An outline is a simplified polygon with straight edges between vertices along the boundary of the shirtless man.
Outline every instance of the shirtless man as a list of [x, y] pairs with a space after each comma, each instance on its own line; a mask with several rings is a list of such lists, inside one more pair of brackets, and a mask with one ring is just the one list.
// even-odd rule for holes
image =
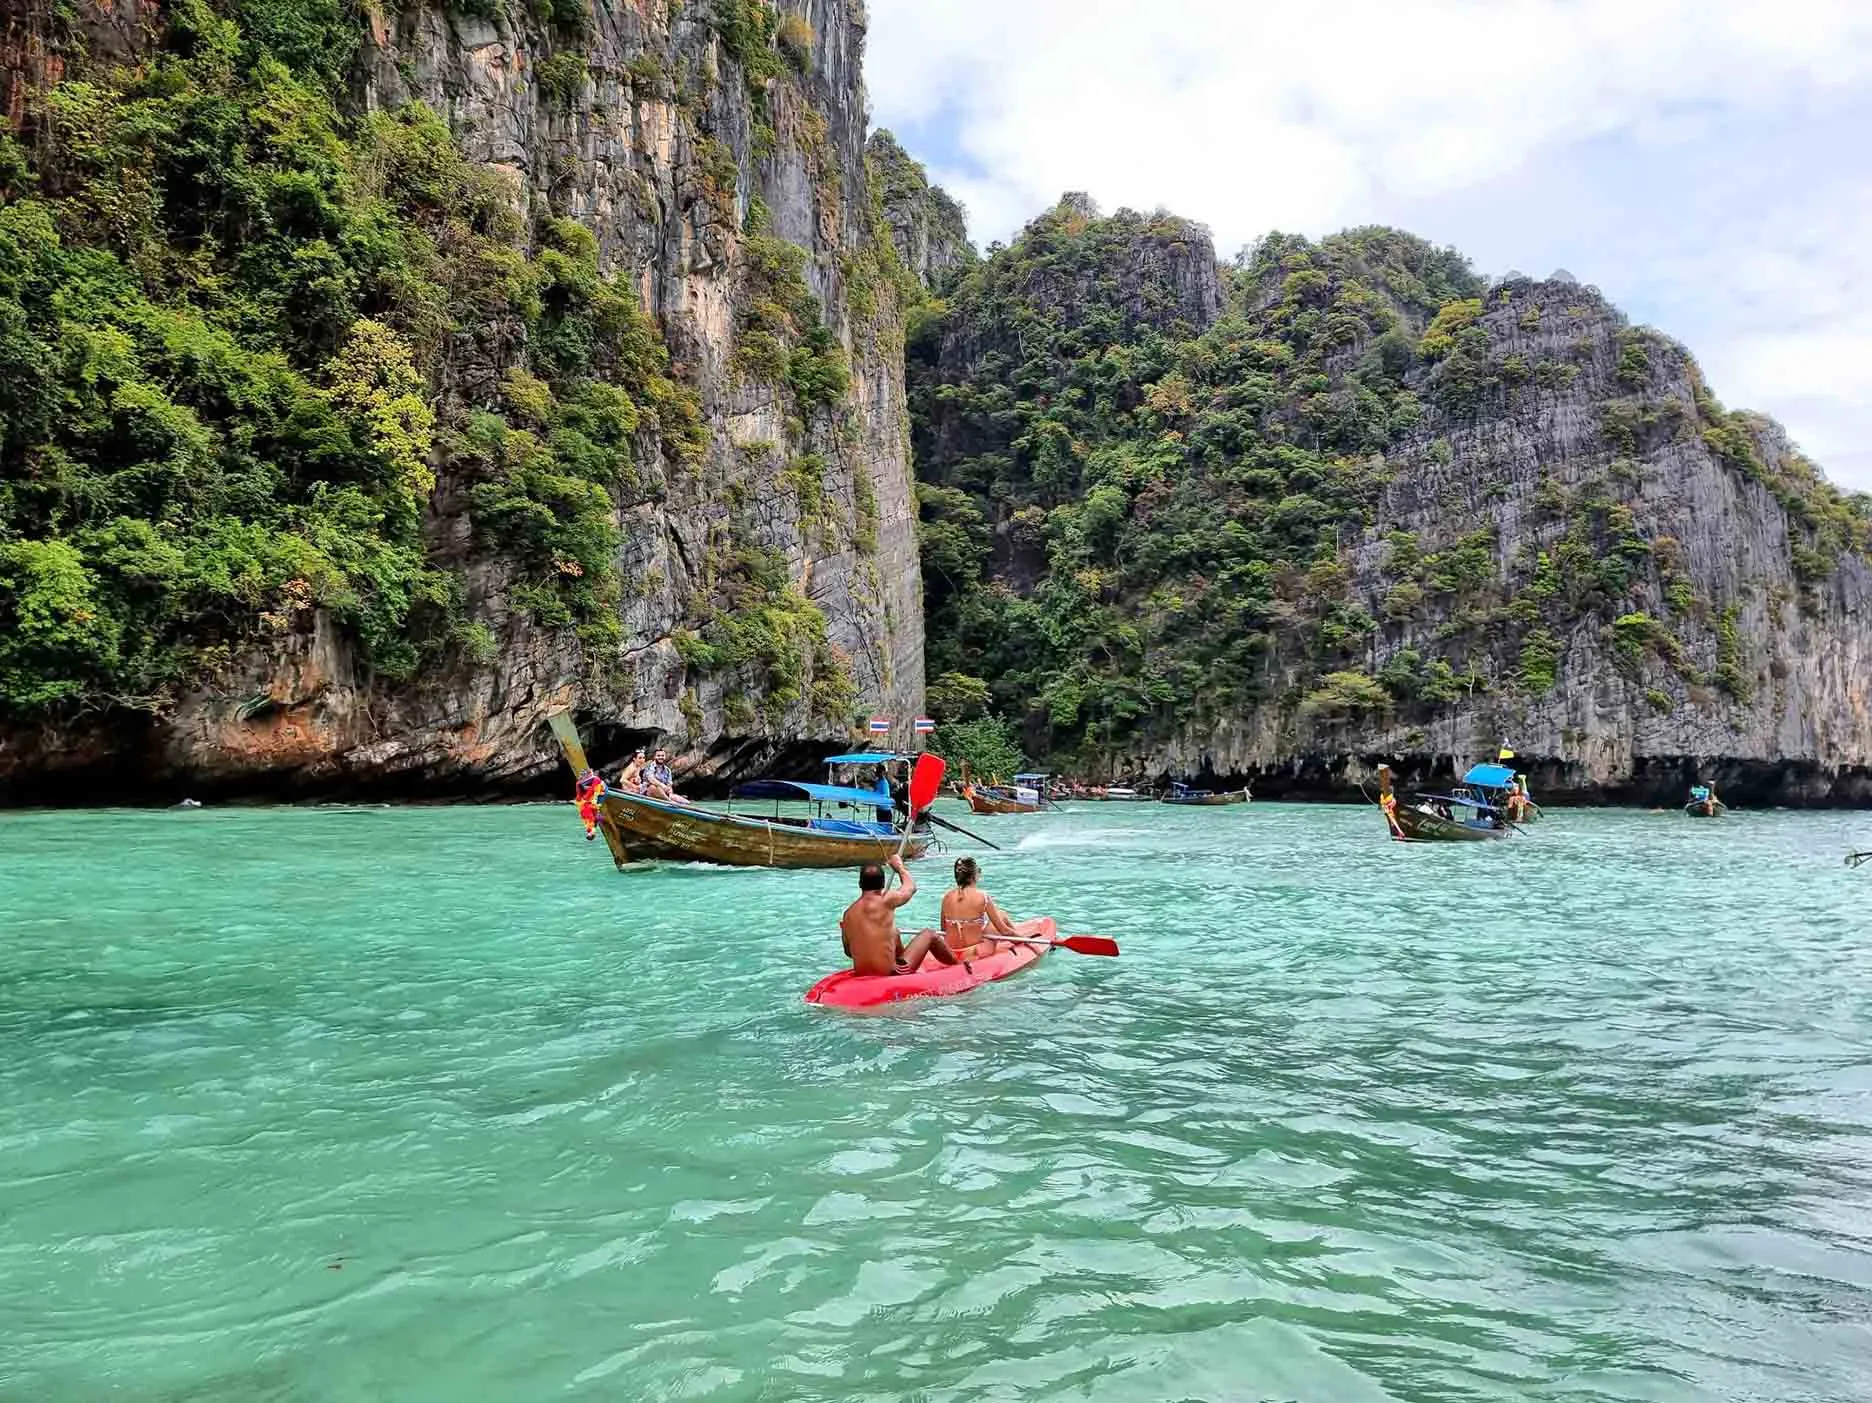
[[917, 888], [899, 855], [891, 855], [889, 867], [898, 874], [902, 884], [894, 893], [885, 891], [885, 870], [876, 863], [867, 863], [859, 872], [860, 897], [846, 909], [840, 924], [845, 951], [852, 959], [854, 972], [861, 975], [890, 975], [914, 973], [931, 955], [941, 964], [952, 965], [959, 961], [938, 931], [922, 929], [906, 946], [896, 931], [895, 912], [910, 902]]

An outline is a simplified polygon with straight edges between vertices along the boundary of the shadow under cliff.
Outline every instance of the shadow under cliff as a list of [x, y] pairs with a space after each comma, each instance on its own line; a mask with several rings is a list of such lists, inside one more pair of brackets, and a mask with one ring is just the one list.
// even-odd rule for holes
[[[574, 777], [549, 730], [542, 725], [528, 743], [495, 762], [454, 756], [444, 747], [418, 747], [376, 767], [349, 758], [323, 757], [302, 763], [264, 764], [232, 753], [216, 764], [176, 764], [155, 723], [136, 716], [121, 716], [84, 729], [28, 733], [0, 731], [0, 808], [137, 806], [165, 808], [189, 798], [204, 803], [392, 802], [491, 803], [571, 798]], [[672, 767], [681, 791], [693, 798], [718, 799], [745, 781], [772, 776], [821, 780], [824, 757], [854, 748], [846, 741], [719, 735], [702, 748], [681, 752]], [[577, 716], [588, 759], [608, 775], [615, 775], [639, 745], [650, 750], [667, 741], [662, 732]]]

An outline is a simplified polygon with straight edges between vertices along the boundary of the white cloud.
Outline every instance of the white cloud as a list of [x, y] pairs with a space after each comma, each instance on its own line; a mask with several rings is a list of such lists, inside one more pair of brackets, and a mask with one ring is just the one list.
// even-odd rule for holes
[[[1714, 145], [1739, 127], [1810, 122], [1823, 142], [1830, 110], [1872, 97], [1872, 0], [1340, 0], [1331, 7], [1230, 0], [873, 0], [867, 70], [876, 121], [895, 128], [969, 209], [978, 241], [1007, 237], [1066, 189], [1086, 190], [1107, 207], [1167, 208], [1210, 225], [1226, 254], [1276, 227], [1316, 234], [1359, 222], [1397, 222], [1484, 254], [1443, 212], [1483, 210], [1489, 253], [1538, 274], [1542, 252], [1693, 344], [1727, 400], [1777, 413], [1834, 474], [1872, 488], [1872, 456], [1858, 447], [1872, 423], [1872, 358], [1831, 359], [1864, 343], [1860, 310], [1872, 304], [1872, 258], [1859, 235], [1872, 204], [1861, 144], [1844, 143], [1836, 167], [1777, 194], [1772, 171], [1729, 170]], [[1621, 185], [1597, 189], [1588, 152], [1603, 147], [1621, 152]], [[1700, 184], [1643, 178], [1647, 160], [1659, 170], [1694, 157]], [[1570, 161], [1571, 206], [1531, 176]]]

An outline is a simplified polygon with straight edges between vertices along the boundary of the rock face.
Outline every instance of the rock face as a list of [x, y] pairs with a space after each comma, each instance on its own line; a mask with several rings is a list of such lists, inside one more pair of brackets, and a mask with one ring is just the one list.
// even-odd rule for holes
[[931, 185], [924, 167], [908, 155], [890, 132], [880, 130], [872, 135], [866, 148], [875, 178], [880, 183], [883, 208], [900, 261], [926, 290], [940, 292], [957, 274], [977, 262], [977, 254], [967, 235], [966, 215], [961, 206], [942, 188]]
[[[1811, 509], [1798, 491], [1819, 479], [1776, 424], [1754, 416], [1722, 415], [1684, 348], [1630, 324], [1597, 293], [1563, 273], [1545, 282], [1514, 281], [1491, 289], [1476, 325], [1487, 339], [1476, 355], [1491, 377], [1474, 408], [1439, 407], [1436, 384], [1447, 363], [1412, 376], [1431, 407], [1422, 425], [1385, 456], [1390, 474], [1373, 521], [1346, 550], [1347, 597], [1381, 622], [1368, 647], [1373, 676], [1407, 653], [1446, 658], [1455, 674], [1480, 684], [1456, 700], [1398, 715], [1298, 722], [1280, 707], [1266, 707], [1167, 745], [1153, 760], [1158, 767], [1265, 776], [1267, 792], [1350, 787], [1387, 756], [1420, 781], [1439, 777], [1510, 744], [1539, 793], [1677, 806], [1690, 783], [1713, 780], [1735, 803], [1872, 803], [1872, 567], [1858, 550], [1812, 553]], [[1493, 577], [1472, 589], [1446, 591], [1405, 612], [1386, 605], [1400, 581], [1391, 539], [1408, 532], [1425, 555], [1488, 535]], [[1570, 548], [1630, 562], [1623, 590], [1570, 610], [1528, 597]], [[1558, 643], [1552, 686], [1544, 691], [1524, 679], [1533, 618]], [[1735, 453], [1723, 453], [1725, 427], [1746, 437]]]
[[[542, 626], [515, 603], [512, 565], [475, 536], [463, 475], [441, 460], [425, 530], [433, 554], [459, 566], [473, 612], [499, 643], [492, 656], [394, 684], [372, 677], [344, 630], [315, 609], [241, 654], [158, 716], [110, 716], [0, 729], [0, 785], [16, 798], [57, 797], [83, 776], [88, 793], [481, 793], [552, 782], [561, 765], [541, 718], [569, 704], [607, 761], [627, 742], [666, 737], [692, 776], [727, 779], [784, 757], [790, 748], [846, 739], [856, 715], [882, 711], [906, 726], [923, 704], [922, 607], [909, 472], [900, 293], [865, 163], [864, 8], [851, 0], [791, 0], [764, 35], [738, 0], [632, 0], [590, 8], [571, 35], [523, 3], [465, 6], [424, 3], [371, 13], [351, 83], [358, 114], [419, 100], [445, 119], [467, 156], [506, 178], [523, 228], [546, 216], [576, 220], [596, 235], [602, 269], [629, 279], [671, 350], [673, 375], [698, 396], [707, 443], [682, 467], [667, 452], [640, 454], [637, 489], [621, 504], [624, 643], [614, 656], [593, 656], [569, 629]], [[778, 240], [805, 252], [799, 269], [849, 370], [849, 388], [828, 410], [808, 414], [736, 360]], [[784, 564], [785, 583], [824, 614], [824, 640], [789, 691], [692, 645], [705, 620], [736, 607], [722, 564], [740, 552]], [[490, 402], [515, 355], [506, 328], [489, 324], [457, 339], [437, 391], [446, 414]], [[49, 78], [43, 44], [8, 21], [6, 98]], [[923, 245], [926, 272], [957, 256], [941, 234]]]
[[[1700, 778], [1741, 804], [1872, 802], [1872, 503], [1838, 493], [1769, 420], [1722, 409], [1684, 348], [1627, 320], [1569, 274], [1484, 285], [1457, 255], [1388, 229], [1353, 230], [1315, 245], [1277, 235], [1221, 273], [1198, 226], [1124, 211], [1108, 219], [1071, 196], [953, 289], [944, 319], [911, 346], [933, 624], [931, 665], [945, 697], [977, 697], [1017, 726], [1032, 757], [1097, 774], [1254, 783], [1268, 797], [1353, 797], [1381, 760], [1421, 782], [1513, 748], [1540, 796], [1677, 804]], [[965, 630], [980, 661], [938, 645]]]

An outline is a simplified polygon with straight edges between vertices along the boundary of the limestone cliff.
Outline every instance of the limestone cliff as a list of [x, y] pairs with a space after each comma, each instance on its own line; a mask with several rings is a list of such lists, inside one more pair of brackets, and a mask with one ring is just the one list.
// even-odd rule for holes
[[[1451, 397], [1449, 361], [1411, 373], [1429, 408], [1423, 422], [1389, 450], [1374, 519], [1344, 549], [1345, 598], [1381, 622], [1366, 646], [1367, 672], [1380, 677], [1401, 658], [1447, 660], [1460, 694], [1351, 716], [1267, 706], [1166, 746], [1160, 765], [1279, 775], [1296, 755], [1345, 756], [1348, 778], [1388, 755], [1425, 777], [1512, 745], [1547, 795], [1572, 792], [1671, 805], [1700, 777], [1741, 803], [1872, 802], [1872, 568], [1863, 552], [1816, 538], [1818, 474], [1770, 420], [1722, 412], [1683, 347], [1629, 323], [1595, 291], [1571, 281], [1514, 281], [1488, 290], [1472, 355], [1481, 385]], [[1404, 533], [1422, 558], [1485, 542], [1490, 566], [1473, 580], [1431, 577], [1422, 603], [1394, 593], [1412, 582], [1394, 533]], [[1350, 370], [1360, 347], [1336, 357], [1335, 371]]]
[[1771, 421], [1722, 409], [1685, 351], [1567, 278], [1484, 285], [1458, 256], [1388, 230], [1357, 230], [1316, 243], [1276, 235], [1223, 271], [1180, 221], [1122, 212], [1108, 219], [1069, 199], [953, 290], [945, 323], [912, 346], [935, 693], [948, 705], [987, 707], [1018, 723], [1030, 752], [1104, 773], [1252, 778], [1264, 794], [1348, 794], [1381, 758], [1425, 778], [1514, 746], [1542, 793], [1675, 803], [1698, 776], [1742, 803], [1872, 800], [1872, 510], [1834, 490]]
[[[576, 629], [500, 541], [521, 510], [490, 455], [462, 450], [489, 409], [507, 414], [507, 450], [542, 382], [521, 370], [539, 322], [499, 308], [456, 325], [429, 366], [428, 394], [439, 430], [421, 532], [430, 563], [459, 578], [462, 647], [433, 651], [412, 675], [389, 677], [362, 653], [354, 627], [300, 594], [233, 625], [222, 649], [156, 698], [0, 722], [0, 781], [15, 798], [57, 794], [82, 774], [109, 793], [489, 792], [549, 779], [559, 762], [540, 719], [570, 704], [606, 759], [627, 741], [666, 737], [692, 773], [727, 777], [771, 761], [791, 746], [847, 738], [855, 717], [879, 710], [906, 722], [922, 706], [922, 605], [911, 501], [902, 359], [902, 276], [866, 168], [862, 5], [852, 0], [629, 0], [619, 5], [482, 1], [370, 10], [353, 58], [336, 58], [349, 121], [425, 108], [441, 116], [470, 164], [496, 177], [510, 207], [513, 252], [525, 261], [578, 254], [568, 221], [595, 235], [598, 275], [639, 301], [668, 351], [662, 418], [635, 410], [632, 464], [612, 490], [617, 540], [611, 626]], [[119, 11], [80, 8], [77, 28], [8, 29], [6, 97], [27, 140], [51, 165], [61, 134], [56, 122], [33, 123], [66, 64], [103, 77], [175, 44], [165, 10], [125, 0]]]
[[882, 206], [900, 260], [926, 291], [940, 291], [978, 259], [968, 236], [965, 211], [945, 190], [930, 183], [925, 168], [904, 150], [891, 132], [881, 130], [872, 134], [866, 149], [879, 188]]

